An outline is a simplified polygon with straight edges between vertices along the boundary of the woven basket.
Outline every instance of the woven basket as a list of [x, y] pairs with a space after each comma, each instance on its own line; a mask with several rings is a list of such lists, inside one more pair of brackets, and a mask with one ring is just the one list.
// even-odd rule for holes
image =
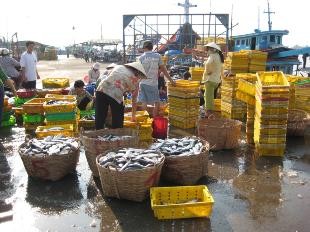
[[93, 153], [85, 149], [85, 154], [89, 167], [92, 172], [93, 176], [98, 177], [99, 177], [99, 174], [98, 169], [96, 163], [96, 157], [101, 153]]
[[[139, 137], [137, 131], [129, 128], [119, 128], [117, 129], [105, 129], [93, 131], [85, 131], [81, 130], [80, 139], [86, 150], [90, 152], [99, 154], [107, 150], [108, 150], [121, 147], [126, 147], [135, 146], [137, 145], [139, 141]], [[132, 136], [132, 137], [124, 140], [112, 141], [102, 141], [96, 138], [99, 136], [107, 135], [110, 134], [117, 135], [121, 136], [125, 135]]]
[[308, 125], [310, 125], [310, 115], [305, 111], [297, 109], [290, 109], [289, 112], [288, 116], [287, 131], [287, 135], [292, 136], [304, 136], [305, 130]]
[[204, 145], [204, 149], [201, 153], [197, 155], [179, 156], [180, 155], [166, 156], [165, 161], [162, 172], [162, 178], [168, 181], [173, 182], [177, 184], [184, 185], [192, 185], [196, 183], [199, 179], [207, 174], [208, 161], [209, 147], [209, 143], [203, 140]]
[[[96, 164], [96, 157], [100, 154], [108, 150], [121, 147], [134, 147], [138, 145], [139, 141], [138, 131], [128, 128], [119, 128], [117, 129], [105, 129], [93, 131], [87, 131], [81, 130], [80, 140], [84, 146], [86, 158], [89, 166], [94, 176], [99, 177], [99, 175]], [[106, 134], [121, 135], [119, 136], [126, 135], [133, 136], [125, 140], [111, 141], [102, 141], [96, 138], [99, 136], [108, 135]]]
[[200, 119], [198, 123], [198, 135], [208, 141], [210, 145], [210, 150], [233, 149], [239, 147], [239, 141], [241, 137], [241, 130], [242, 122], [237, 120], [220, 118], [208, 119]]
[[[19, 149], [20, 156], [23, 162], [25, 168], [29, 176], [46, 180], [56, 181], [62, 178], [71, 172], [75, 169], [78, 162], [80, 153], [79, 149], [76, 151], [71, 152], [66, 155], [48, 155], [44, 157], [39, 157], [33, 156], [23, 155]], [[20, 148], [26, 144], [24, 142]]]
[[161, 171], [165, 158], [163, 154], [160, 162], [154, 166], [139, 170], [129, 170], [121, 172], [115, 169], [107, 168], [103, 168], [98, 162], [99, 158], [107, 154], [110, 151], [106, 151], [106, 152], [96, 157], [96, 161], [97, 167], [100, 175], [100, 179], [104, 195], [108, 197], [112, 197], [140, 202], [144, 200], [148, 197], [149, 193], [149, 189], [154, 186], [157, 186], [160, 179]]

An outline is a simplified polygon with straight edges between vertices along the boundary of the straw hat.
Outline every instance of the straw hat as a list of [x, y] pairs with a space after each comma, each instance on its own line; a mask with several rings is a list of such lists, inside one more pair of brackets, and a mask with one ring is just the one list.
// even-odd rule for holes
[[100, 67], [100, 65], [97, 61], [93, 66], [93, 68], [98, 70]]
[[106, 68], [106, 69], [110, 69], [114, 68], [117, 64], [116, 63], [113, 63], [109, 64]]
[[212, 42], [209, 43], [204, 46], [206, 47], [210, 47], [215, 49], [219, 51], [221, 51], [221, 49], [216, 43]]
[[123, 65], [131, 67], [141, 72], [144, 76], [145, 79], [146, 77], [147, 76], [144, 68], [142, 64], [140, 63], [142, 62], [131, 62], [133, 63], [128, 63]]

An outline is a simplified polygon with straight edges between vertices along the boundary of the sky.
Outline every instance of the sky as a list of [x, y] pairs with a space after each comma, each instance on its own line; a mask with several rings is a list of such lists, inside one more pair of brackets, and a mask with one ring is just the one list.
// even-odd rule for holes
[[[122, 39], [122, 16], [125, 14], [162, 14], [173, 13], [182, 14], [185, 10], [181, 7], [177, 6], [178, 2], [183, 3], [185, 0], [158, 0], [154, 1], [144, 0], [89, 0], [85, 1], [63, 0], [17, 0], [13, 1], [5, 0], [0, 0], [1, 9], [0, 20], [0, 37], [4, 37], [10, 40], [12, 35], [17, 31], [19, 40], [32, 40], [46, 44], [61, 47], [80, 42], [86, 41], [92, 39], [100, 39], [101, 35], [101, 24], [102, 26], [104, 39]], [[239, 23], [233, 29], [233, 35], [252, 33], [258, 26], [258, 18], [260, 18], [260, 30], [268, 30], [267, 18], [267, 14], [262, 13], [267, 9], [267, 0], [190, 0], [191, 4], [196, 4], [197, 8], [190, 8], [190, 13], [212, 13], [223, 13], [231, 15], [233, 11], [233, 24]], [[305, 46], [310, 46], [310, 37], [309, 14], [310, 0], [297, 0], [293, 1], [283, 0], [269, 0], [271, 9], [276, 13], [271, 15], [274, 29], [289, 31], [289, 35], [283, 37], [283, 43], [285, 46], [292, 47], [296, 45]]]

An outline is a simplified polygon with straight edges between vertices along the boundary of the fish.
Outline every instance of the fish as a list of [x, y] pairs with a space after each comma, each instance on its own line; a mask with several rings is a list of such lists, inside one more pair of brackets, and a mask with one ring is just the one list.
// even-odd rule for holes
[[114, 152], [110, 152], [105, 155], [100, 157], [98, 160], [99, 165], [100, 165], [105, 168], [109, 168], [112, 167], [116, 169], [121, 172], [123, 171], [132, 170], [138, 170], [146, 168], [152, 167], [161, 162], [163, 157], [160, 153], [154, 150], [147, 150], [132, 148], [128, 148], [124, 149], [119, 149], [118, 151]]
[[56, 135], [58, 136], [48, 136], [42, 139], [36, 139], [36, 138], [29, 140], [20, 147], [20, 151], [22, 155], [35, 156], [41, 157], [45, 156], [54, 155], [64, 155], [74, 151], [77, 151], [79, 148], [79, 144], [77, 140], [75, 138], [65, 137], [61, 135]]
[[185, 137], [180, 139], [176, 138], [169, 139], [163, 140], [157, 140], [150, 148], [161, 152], [166, 156], [176, 155], [180, 156], [197, 155], [201, 153], [203, 151], [204, 147], [202, 142], [199, 138], [195, 137]]

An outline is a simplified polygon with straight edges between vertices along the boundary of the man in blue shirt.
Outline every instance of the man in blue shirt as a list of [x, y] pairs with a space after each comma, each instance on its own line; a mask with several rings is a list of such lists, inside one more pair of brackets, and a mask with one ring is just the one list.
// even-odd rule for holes
[[[158, 116], [159, 110], [159, 102], [160, 102], [158, 86], [158, 77], [159, 69], [174, 86], [175, 83], [168, 73], [159, 53], [153, 51], [153, 43], [150, 41], [144, 41], [143, 48], [144, 52], [139, 58], [139, 59], [143, 66], [147, 75], [147, 79], [141, 80], [139, 88], [138, 98], [138, 102], [141, 102], [144, 109], [146, 109], [146, 104], [154, 105], [153, 117]], [[135, 107], [137, 106], [132, 106]]]

